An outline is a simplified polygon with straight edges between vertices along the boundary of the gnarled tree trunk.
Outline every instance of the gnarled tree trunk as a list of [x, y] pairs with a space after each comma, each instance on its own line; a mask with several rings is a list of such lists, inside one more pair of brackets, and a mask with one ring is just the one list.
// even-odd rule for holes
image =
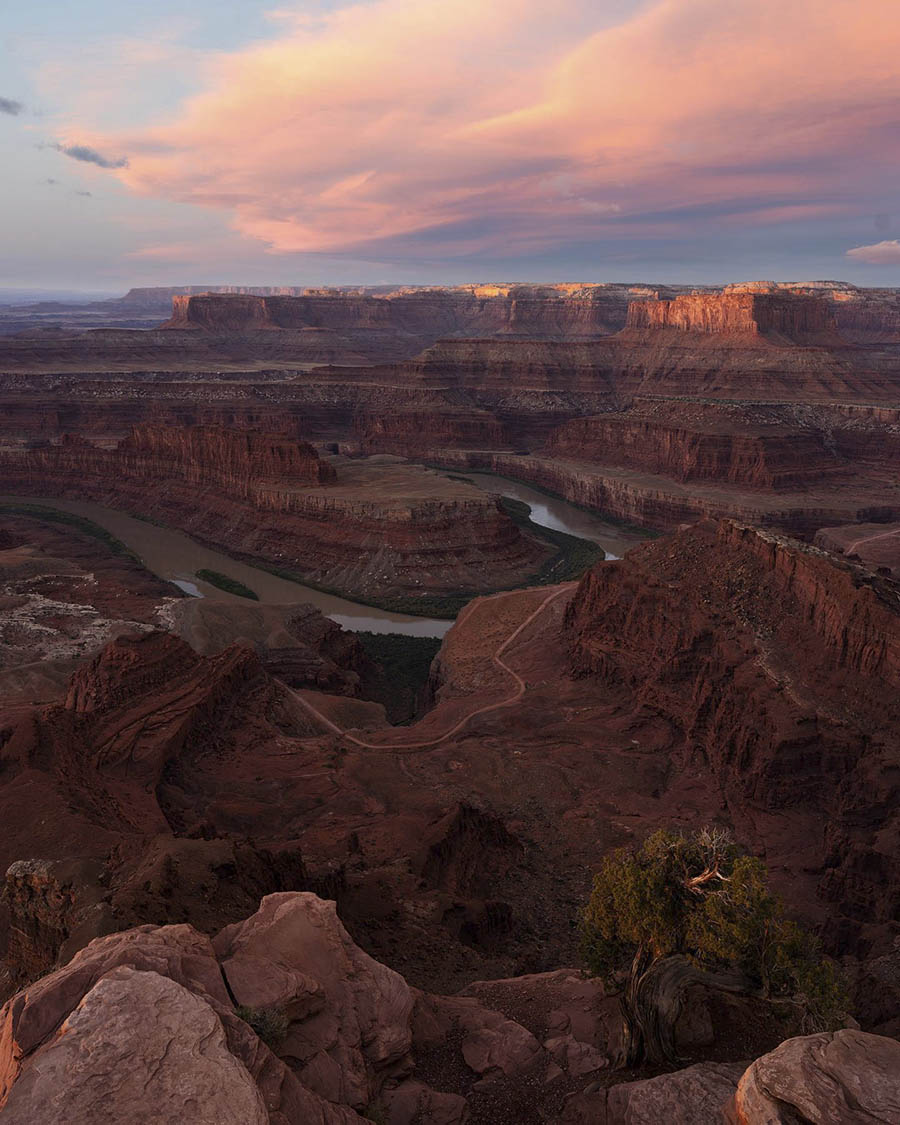
[[643, 1062], [679, 1062], [675, 1047], [675, 1027], [683, 1009], [685, 993], [691, 985], [699, 983], [711, 989], [734, 993], [750, 993], [754, 991], [746, 977], [738, 971], [710, 972], [699, 967], [683, 956], [677, 955], [655, 959], [641, 947], [635, 955], [627, 986], [621, 998], [624, 1023], [624, 1047], [619, 1065], [631, 1068]]

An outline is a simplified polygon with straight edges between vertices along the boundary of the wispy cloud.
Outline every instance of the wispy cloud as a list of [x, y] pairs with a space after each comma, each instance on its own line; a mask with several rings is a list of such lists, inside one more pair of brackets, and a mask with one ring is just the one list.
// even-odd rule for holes
[[197, 252], [197, 247], [194, 243], [187, 241], [179, 243], [168, 243], [143, 247], [129, 252], [128, 257], [136, 259], [156, 260], [176, 262], [184, 262], [196, 260]]
[[686, 237], [701, 229], [797, 223], [878, 210], [900, 172], [895, 126], [900, 114], [900, 4], [892, 0], [649, 0], [639, 5], [598, 5], [595, 0], [559, 0], [549, 22], [545, 0], [461, 0], [438, 6], [431, 0], [371, 0], [317, 11], [315, 18], [279, 11], [271, 40], [217, 57], [205, 70], [206, 91], [185, 101], [171, 120], [127, 134], [78, 130], [94, 146], [81, 152], [127, 151], [131, 163], [67, 154], [112, 168], [137, 193], [229, 211], [235, 228], [278, 252], [315, 251], [402, 257], [486, 253], [508, 255], [605, 237]]
[[80, 162], [93, 164], [105, 169], [120, 169], [127, 168], [129, 163], [125, 157], [112, 158], [105, 155], [93, 147], [83, 144], [77, 144], [65, 145], [61, 143], [55, 143], [48, 146], [68, 157]]
[[882, 241], [874, 244], [861, 246], [851, 249], [846, 252], [847, 257], [873, 265], [900, 265], [900, 239]]
[[3, 97], [0, 97], [0, 113], [15, 116], [19, 115], [24, 109], [24, 104], [16, 100]]

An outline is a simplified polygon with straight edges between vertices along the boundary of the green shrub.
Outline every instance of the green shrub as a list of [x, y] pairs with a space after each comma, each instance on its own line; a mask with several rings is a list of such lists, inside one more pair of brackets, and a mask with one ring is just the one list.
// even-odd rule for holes
[[244, 584], [217, 571], [206, 569], [196, 571], [196, 577], [224, 591], [246, 599], [258, 601], [259, 597], [256, 593]]
[[[706, 970], [739, 969], [749, 986], [766, 998], [787, 1000], [801, 1006], [804, 1025], [812, 1031], [838, 1027], [848, 1007], [848, 996], [836, 966], [823, 957], [818, 940], [784, 917], [783, 902], [768, 888], [766, 868], [760, 860], [742, 853], [722, 829], [706, 829], [688, 836], [664, 830], [652, 834], [638, 850], [619, 849], [603, 860], [581, 920], [583, 954], [592, 972], [625, 985], [626, 1020], [639, 1021], [647, 1014], [641, 991], [662, 959], [680, 955]], [[636, 1027], [635, 1038], [639, 1043], [644, 1029]]]
[[282, 1010], [274, 1007], [258, 1008], [242, 1005], [235, 1008], [236, 1015], [251, 1027], [256, 1034], [270, 1049], [275, 1050], [285, 1038], [289, 1024], [287, 1017]]

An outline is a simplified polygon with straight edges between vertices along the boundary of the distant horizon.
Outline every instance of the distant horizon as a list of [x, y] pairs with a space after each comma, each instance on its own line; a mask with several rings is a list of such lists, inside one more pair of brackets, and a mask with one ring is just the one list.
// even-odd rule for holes
[[[102, 290], [36, 286], [32, 287], [0, 286], [0, 303], [4, 305], [70, 301], [74, 303], [119, 299], [134, 290], [190, 288], [204, 290], [213, 290], [219, 287], [328, 289], [393, 287], [400, 288], [455, 288], [467, 286], [509, 286], [604, 285], [718, 288], [730, 285], [749, 285], [769, 283], [777, 285], [850, 285], [859, 289], [900, 289], [900, 278], [897, 285], [863, 285], [840, 278], [783, 278], [769, 277], [735, 278], [714, 282], [701, 282], [643, 277], [633, 278], [590, 279], [566, 277], [562, 278], [473, 278], [466, 281], [444, 282], [377, 281], [373, 282], [254, 282], [234, 281], [196, 282], [192, 281], [137, 283]], [[10, 294], [16, 294], [16, 300], [8, 299]]]

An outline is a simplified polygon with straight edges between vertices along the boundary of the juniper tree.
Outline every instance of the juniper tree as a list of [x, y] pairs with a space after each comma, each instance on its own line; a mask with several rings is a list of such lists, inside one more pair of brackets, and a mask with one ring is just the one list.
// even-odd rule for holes
[[[835, 1026], [846, 1007], [846, 997], [834, 966], [822, 957], [818, 941], [784, 916], [783, 904], [768, 887], [766, 867], [759, 859], [743, 854], [723, 829], [704, 829], [689, 836], [660, 829], [636, 851], [620, 849], [606, 857], [596, 875], [593, 890], [581, 920], [583, 952], [591, 972], [623, 984], [622, 1003], [626, 1026], [625, 1064], [634, 1065], [642, 1059], [674, 1058], [674, 1026], [680, 999], [675, 968], [688, 964], [724, 986], [726, 969], [747, 990], [768, 998], [790, 1000], [801, 1007], [810, 1030]], [[689, 981], [683, 970], [680, 992]]]

